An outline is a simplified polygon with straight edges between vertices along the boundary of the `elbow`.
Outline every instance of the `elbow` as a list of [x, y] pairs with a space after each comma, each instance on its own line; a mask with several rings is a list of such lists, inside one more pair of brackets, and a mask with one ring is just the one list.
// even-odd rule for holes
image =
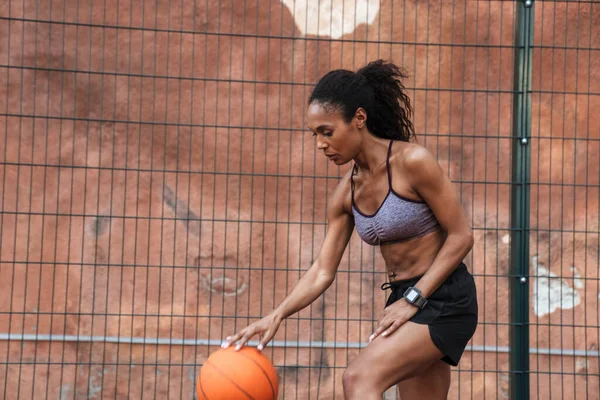
[[470, 228], [468, 232], [464, 234], [464, 239], [463, 239], [465, 247], [465, 249], [467, 253], [470, 252], [474, 245], [474, 237], [473, 232]]
[[316, 271], [316, 276], [315, 283], [319, 286], [323, 287], [323, 290], [326, 290], [333, 282], [335, 278], [335, 272], [328, 268], [323, 268], [320, 264]]
[[319, 272], [317, 280], [318, 284], [323, 286], [325, 291], [331, 284], [332, 284], [335, 279], [335, 273], [331, 273], [330, 271], [324, 270], [319, 271]]
[[460, 247], [461, 250], [466, 254], [471, 251], [474, 245], [474, 238], [473, 231], [471, 229], [461, 232], [455, 232], [448, 235], [448, 238], [452, 237], [452, 241], [456, 247]]

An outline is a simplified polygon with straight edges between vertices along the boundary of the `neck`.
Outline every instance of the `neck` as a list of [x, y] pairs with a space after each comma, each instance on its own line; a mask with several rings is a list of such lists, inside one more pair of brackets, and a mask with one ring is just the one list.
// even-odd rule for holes
[[386, 162], [387, 154], [389, 146], [389, 139], [383, 139], [366, 132], [362, 141], [359, 152], [355, 155], [354, 160], [360, 170], [364, 172], [370, 173], [380, 166], [381, 164]]

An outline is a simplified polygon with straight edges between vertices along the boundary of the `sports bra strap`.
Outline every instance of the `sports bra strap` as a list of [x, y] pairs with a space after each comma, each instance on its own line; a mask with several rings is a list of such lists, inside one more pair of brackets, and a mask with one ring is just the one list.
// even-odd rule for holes
[[[391, 172], [390, 171], [389, 160], [391, 153], [392, 148], [393, 140], [390, 140], [390, 141], [387, 154], [386, 163], [386, 167], [388, 179], [388, 184], [389, 190], [392, 190]], [[356, 174], [357, 170], [357, 165], [358, 164], [354, 163], [352, 173], [350, 178], [351, 180], [351, 184], [352, 202], [354, 205], [354, 193], [355, 185], [353, 180], [353, 176]]]
[[356, 168], [357, 167], [356, 163], [354, 163], [350, 179], [351, 179], [351, 190], [352, 200], [352, 204], [354, 204], [354, 191], [355, 185], [353, 180], [353, 176], [357, 173]]
[[390, 158], [393, 141], [394, 140], [390, 140], [387, 156], [386, 163], [387, 172], [388, 178], [388, 182], [389, 190], [392, 190], [392, 184], [390, 168], [389, 161]]

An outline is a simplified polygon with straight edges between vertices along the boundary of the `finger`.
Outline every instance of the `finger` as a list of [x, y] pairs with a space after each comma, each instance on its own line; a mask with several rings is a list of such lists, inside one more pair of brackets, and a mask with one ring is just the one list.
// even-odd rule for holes
[[381, 321], [379, 325], [370, 338], [370, 342], [372, 341], [384, 332], [385, 332], [387, 328], [391, 325], [391, 322], [385, 321]]
[[261, 335], [260, 342], [258, 346], [257, 347], [258, 350], [262, 351], [271, 340], [276, 332], [272, 329], [267, 329], [269, 330], [265, 331], [263, 335]]
[[236, 351], [241, 349], [249, 340], [253, 335], [254, 337], [255, 332], [251, 331], [247, 331], [241, 338], [236, 346]]
[[265, 337], [264, 333], [260, 333], [262, 334], [259, 334], [259, 343], [257, 346], [257, 350], [261, 351], [263, 350], [266, 343], [265, 342]]
[[382, 336], [386, 337], [390, 335], [398, 329], [403, 323], [402, 321], [397, 320], [388, 327], [382, 334]]
[[243, 330], [231, 336], [226, 337], [224, 341], [222, 342], [221, 347], [224, 348], [228, 348], [231, 344], [236, 342], [243, 336], [244, 332]]
[[271, 330], [267, 330], [262, 334], [261, 335], [259, 339], [259, 343], [257, 347], [258, 350], [261, 351], [265, 348], [272, 338], [273, 334], [272, 335]]

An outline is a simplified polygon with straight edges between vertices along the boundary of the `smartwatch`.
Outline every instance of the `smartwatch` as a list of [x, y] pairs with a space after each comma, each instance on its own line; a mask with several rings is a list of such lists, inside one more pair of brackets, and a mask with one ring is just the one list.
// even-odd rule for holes
[[416, 287], [410, 287], [403, 293], [403, 298], [409, 303], [421, 309], [425, 307], [427, 303], [427, 299], [422, 296], [422, 292]]

